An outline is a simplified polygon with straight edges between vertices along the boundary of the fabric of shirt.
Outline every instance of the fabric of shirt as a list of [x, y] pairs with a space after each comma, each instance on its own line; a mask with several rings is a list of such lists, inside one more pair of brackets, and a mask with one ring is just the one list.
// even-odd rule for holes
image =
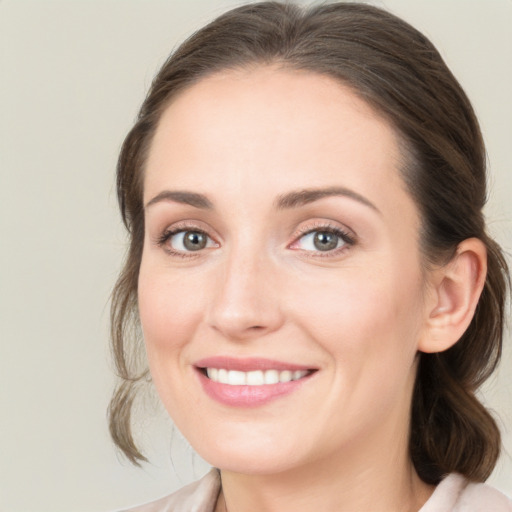
[[[429, 499], [418, 512], [512, 512], [512, 501], [499, 491], [484, 483], [474, 483], [469, 481], [461, 475], [454, 473], [447, 476], [437, 487]], [[217, 469], [213, 469], [200, 480], [184, 487], [173, 494], [150, 503], [131, 508], [123, 512], [213, 512], [216, 504], [221, 487], [220, 473]]]

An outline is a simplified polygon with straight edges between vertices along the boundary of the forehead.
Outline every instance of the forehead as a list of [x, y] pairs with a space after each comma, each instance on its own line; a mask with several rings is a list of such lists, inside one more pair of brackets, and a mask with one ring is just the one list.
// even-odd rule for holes
[[222, 178], [225, 186], [265, 193], [270, 186], [276, 193], [288, 191], [293, 181], [306, 188], [337, 185], [346, 186], [368, 195], [377, 197], [383, 193], [383, 186], [405, 189], [398, 169], [402, 165], [397, 135], [391, 125], [348, 87], [329, 77], [307, 72], [280, 69], [273, 67], [261, 67], [256, 69], [224, 72], [207, 77], [179, 94], [163, 113], [149, 152], [144, 186], [146, 199], [166, 187], [193, 189], [207, 192], [211, 181]]

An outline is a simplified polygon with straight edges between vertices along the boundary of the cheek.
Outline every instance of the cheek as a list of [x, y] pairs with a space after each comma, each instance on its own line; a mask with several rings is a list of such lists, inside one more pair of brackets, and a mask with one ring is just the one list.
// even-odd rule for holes
[[[300, 309], [304, 312], [301, 316], [302, 327], [323, 349], [329, 358], [332, 370], [329, 391], [324, 400], [323, 410], [329, 424], [334, 426], [346, 421], [363, 429], [378, 422], [384, 422], [384, 418], [397, 414], [401, 419], [407, 412], [410, 405], [410, 396], [415, 374], [415, 357], [420, 325], [421, 297], [421, 286], [417, 280], [408, 281], [401, 286], [395, 285], [388, 271], [384, 278], [374, 275], [352, 273], [343, 280], [343, 286], [326, 283], [320, 287], [315, 287], [308, 296], [302, 296]], [[333, 426], [332, 436], [337, 435]]]
[[193, 291], [200, 291], [200, 284], [191, 279], [184, 283], [171, 277], [168, 272], [157, 273], [147, 271], [141, 266], [138, 288], [138, 299], [139, 313], [150, 364], [156, 360], [159, 356], [175, 352], [192, 337], [195, 329], [199, 322], [203, 309], [200, 294]]
[[416, 344], [421, 323], [421, 283], [418, 272], [407, 276], [401, 271], [392, 272], [389, 267], [384, 272], [369, 272], [362, 269], [350, 269], [347, 273], [309, 287], [308, 293], [295, 293], [298, 298], [297, 309], [303, 312], [300, 316], [303, 327], [314, 333], [314, 337], [320, 341], [335, 359], [359, 359], [360, 364], [367, 366], [374, 361], [382, 369], [382, 361], [392, 364], [403, 357], [412, 358], [416, 351]]
[[194, 282], [182, 283], [167, 272], [148, 271], [141, 265], [138, 289], [138, 304], [147, 357], [153, 383], [166, 409], [177, 425], [185, 424], [182, 418], [184, 411], [190, 411], [192, 397], [184, 387], [189, 377], [187, 362], [187, 344], [194, 336], [202, 315], [202, 300], [194, 291], [196, 287]]

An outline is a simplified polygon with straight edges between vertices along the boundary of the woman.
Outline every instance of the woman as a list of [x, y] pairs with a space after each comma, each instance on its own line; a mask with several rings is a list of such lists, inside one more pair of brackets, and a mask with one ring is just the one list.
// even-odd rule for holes
[[148, 371], [135, 365], [136, 335], [140, 321], [152, 380], [173, 421], [200, 455], [216, 468], [202, 480], [165, 499], [133, 510], [271, 511], [302, 510], [365, 511], [512, 510], [509, 499], [484, 484], [499, 457], [500, 437], [495, 422], [473, 393], [495, 368], [501, 351], [508, 269], [499, 247], [486, 233], [482, 210], [485, 200], [485, 152], [478, 124], [468, 99], [429, 41], [408, 24], [377, 8], [361, 4], [337, 3], [307, 9], [272, 2], [244, 6], [225, 14], [187, 40], [163, 65], [123, 146], [118, 165], [118, 191], [122, 216], [131, 236], [130, 251], [113, 296], [113, 345], [121, 381], [110, 407], [111, 432], [116, 443], [133, 462], [144, 460], [131, 437], [130, 411], [139, 383], [148, 379]]

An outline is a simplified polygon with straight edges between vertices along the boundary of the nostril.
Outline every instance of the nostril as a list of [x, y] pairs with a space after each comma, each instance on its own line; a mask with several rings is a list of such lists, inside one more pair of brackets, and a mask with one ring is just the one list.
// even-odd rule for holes
[[205, 320], [208, 325], [228, 338], [233, 339], [243, 339], [262, 336], [279, 328], [284, 321], [284, 317], [279, 307], [254, 291], [241, 295], [241, 290], [233, 287], [226, 291], [227, 287], [221, 295], [212, 302], [207, 311]]

